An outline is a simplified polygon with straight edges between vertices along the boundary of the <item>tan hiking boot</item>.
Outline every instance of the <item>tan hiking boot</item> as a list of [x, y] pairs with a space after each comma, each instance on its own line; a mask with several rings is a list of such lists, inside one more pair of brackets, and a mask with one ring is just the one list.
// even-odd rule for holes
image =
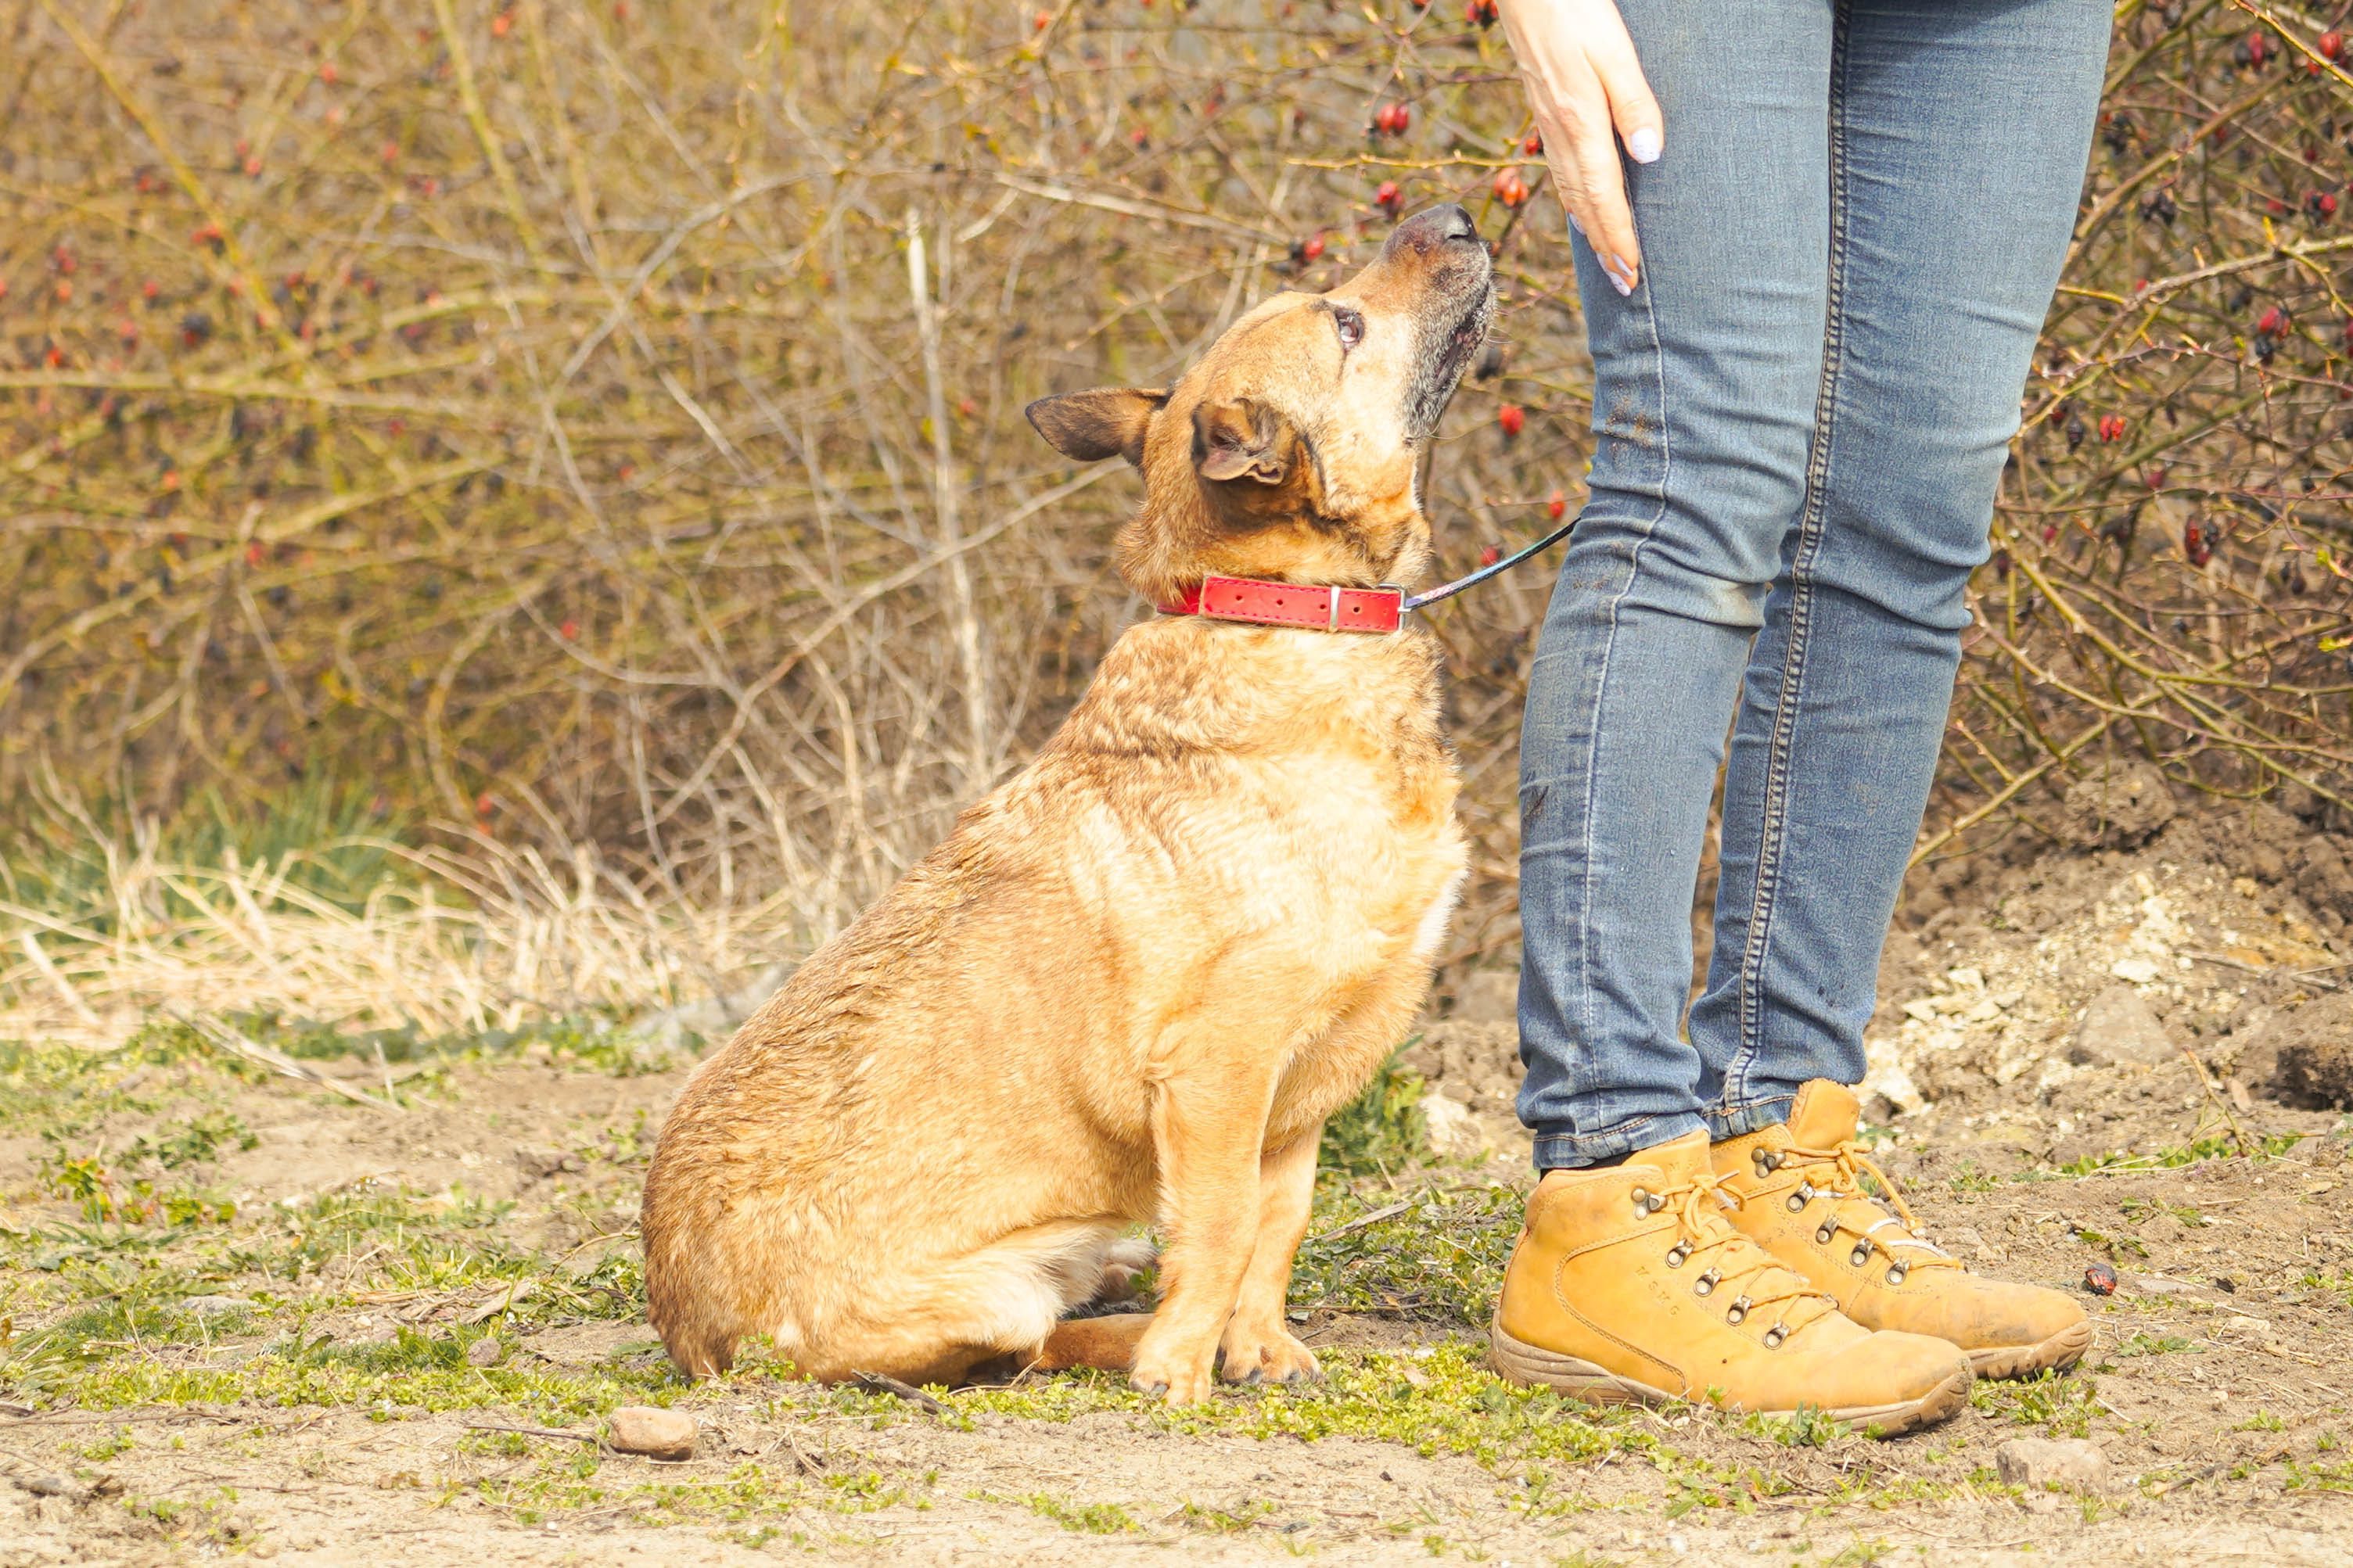
[[1839, 1312], [1831, 1298], [1780, 1265], [1729, 1224], [1704, 1133], [1696, 1131], [1615, 1167], [1548, 1173], [1532, 1196], [1499, 1300], [1491, 1337], [1491, 1363], [1505, 1378], [1599, 1403], [1702, 1400], [1743, 1411], [1787, 1416], [1807, 1406], [1884, 1436], [1946, 1419], [1964, 1405], [1971, 1378], [1967, 1363], [1950, 1343], [1913, 1334], [1868, 1331]]
[[[1928, 1242], [1893, 1184], [1855, 1142], [1859, 1104], [1852, 1089], [1819, 1079], [1800, 1089], [1787, 1122], [1713, 1145], [1710, 1159], [1727, 1190], [1742, 1200], [1731, 1222], [1783, 1263], [1833, 1296], [1845, 1313], [1866, 1327], [1934, 1336], [1960, 1347], [1979, 1376], [2010, 1377], [2071, 1365], [2093, 1342], [2093, 1326], [2080, 1305], [2057, 1289], [1983, 1279]], [[1884, 1198], [1868, 1196], [1862, 1181], [1868, 1175]]]

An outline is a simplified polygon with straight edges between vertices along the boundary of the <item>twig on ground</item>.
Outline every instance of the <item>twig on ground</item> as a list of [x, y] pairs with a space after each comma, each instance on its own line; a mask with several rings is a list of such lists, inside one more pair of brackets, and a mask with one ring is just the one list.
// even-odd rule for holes
[[1310, 1244], [1328, 1241], [1359, 1229], [1398, 1216], [1410, 1207], [1412, 1200], [1407, 1199], [1366, 1212], [1307, 1240]]
[[596, 1447], [604, 1446], [600, 1436], [557, 1428], [469, 1421], [461, 1424], [469, 1430], [498, 1432], [545, 1438], [569, 1440]]
[[915, 1386], [886, 1374], [862, 1371], [852, 1371], [852, 1381], [871, 1392], [891, 1395], [936, 1415], [949, 1414], [949, 1408], [945, 1404]]

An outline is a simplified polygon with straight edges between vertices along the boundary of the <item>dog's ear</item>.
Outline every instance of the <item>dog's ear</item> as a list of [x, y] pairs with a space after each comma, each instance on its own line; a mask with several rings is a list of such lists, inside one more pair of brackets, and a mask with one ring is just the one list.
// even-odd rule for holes
[[1042, 437], [1060, 453], [1075, 460], [1092, 462], [1117, 456], [1140, 468], [1145, 434], [1152, 416], [1167, 401], [1166, 389], [1100, 388], [1039, 399], [1027, 406], [1025, 416]]
[[1193, 455], [1197, 470], [1204, 479], [1222, 482], [1246, 479], [1268, 486], [1281, 485], [1289, 475], [1293, 440], [1285, 421], [1262, 404], [1248, 398], [1199, 405], [1193, 416]]

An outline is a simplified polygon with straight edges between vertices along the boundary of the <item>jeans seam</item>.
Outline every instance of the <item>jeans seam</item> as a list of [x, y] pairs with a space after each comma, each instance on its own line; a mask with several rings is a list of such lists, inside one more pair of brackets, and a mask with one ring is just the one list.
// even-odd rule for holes
[[1789, 763], [1801, 695], [1814, 595], [1809, 574], [1819, 556], [1825, 530], [1830, 458], [1843, 345], [1842, 319], [1847, 230], [1847, 174], [1843, 110], [1852, 22], [1852, 0], [1835, 0], [1829, 100], [1830, 224], [1823, 355], [1796, 548], [1792, 552], [1789, 618], [1763, 789], [1755, 885], [1738, 983], [1740, 1049], [1724, 1077], [1716, 1102], [1726, 1107], [1746, 1100], [1748, 1072], [1764, 1049], [1762, 979], [1770, 942], [1772, 908], [1786, 827]]
[[1595, 1037], [1595, 987], [1588, 982], [1594, 967], [1590, 914], [1593, 877], [1593, 842], [1591, 835], [1599, 772], [1599, 742], [1622, 605], [1641, 575], [1643, 549], [1651, 542], [1667, 510], [1672, 457], [1668, 414], [1667, 375], [1652, 289], [1647, 279], [1642, 286], [1642, 318], [1648, 328], [1659, 409], [1660, 472], [1658, 501], [1630, 552], [1624, 580], [1608, 607], [1609, 626], [1596, 676], [1594, 702], [1588, 717], [1581, 820], [1584, 840], [1578, 875], [1577, 907], [1580, 1033], [1588, 1043]]

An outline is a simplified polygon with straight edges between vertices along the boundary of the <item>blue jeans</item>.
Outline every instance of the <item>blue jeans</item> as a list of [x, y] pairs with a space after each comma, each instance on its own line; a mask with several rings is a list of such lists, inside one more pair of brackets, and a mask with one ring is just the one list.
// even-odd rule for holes
[[[1591, 490], [1550, 602], [1531, 677], [1522, 742], [1522, 1118], [1535, 1132], [1538, 1167], [1584, 1166], [1705, 1128], [1720, 1139], [1780, 1121], [1806, 1080], [1859, 1081], [1883, 937], [1924, 812], [1950, 701], [1970, 571], [1985, 559], [1990, 516], [2031, 353], [2060, 272], [2086, 165], [2110, 28], [2105, 0], [1620, 0], [1667, 126], [1663, 158], [1626, 171], [1643, 258], [1641, 286], [1621, 299], [1580, 239], [1576, 253], [1596, 375]], [[1689, 910], [1729, 724], [1713, 962], [1683, 1029], [1692, 968]]]

